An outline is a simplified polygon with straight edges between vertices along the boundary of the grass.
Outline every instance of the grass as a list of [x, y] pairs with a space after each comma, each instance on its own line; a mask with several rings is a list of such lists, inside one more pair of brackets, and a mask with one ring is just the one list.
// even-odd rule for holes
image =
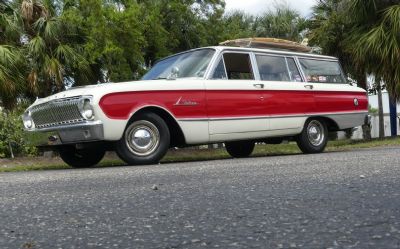
[[[4, 159], [0, 160], [0, 172], [12, 172], [23, 171], [68, 169], [71, 168], [65, 164], [58, 158], [49, 159], [39, 158], [18, 158], [16, 159]], [[170, 150], [162, 161], [164, 163], [185, 162], [224, 159], [231, 158], [225, 150], [226, 149], [201, 149], [187, 148], [189, 149]], [[370, 141], [356, 140], [342, 140], [329, 142], [326, 151], [332, 152], [345, 151], [356, 149], [390, 146], [400, 146], [400, 137], [395, 138], [375, 139]], [[289, 155], [302, 154], [295, 143], [292, 142], [287, 144], [271, 145], [257, 145], [253, 154], [253, 156], [266, 156]], [[126, 164], [114, 156], [108, 156], [96, 167], [105, 167], [122, 166]]]

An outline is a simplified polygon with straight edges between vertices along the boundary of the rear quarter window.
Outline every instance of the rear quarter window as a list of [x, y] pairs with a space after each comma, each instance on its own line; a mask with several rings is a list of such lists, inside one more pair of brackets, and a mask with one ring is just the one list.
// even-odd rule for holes
[[317, 83], [346, 83], [345, 79], [342, 72], [340, 65], [338, 61], [330, 61], [313, 59], [309, 59], [299, 58], [300, 64], [308, 82]]

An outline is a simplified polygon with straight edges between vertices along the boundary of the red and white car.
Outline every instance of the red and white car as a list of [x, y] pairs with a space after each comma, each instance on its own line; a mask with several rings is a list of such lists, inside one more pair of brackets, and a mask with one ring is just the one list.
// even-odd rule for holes
[[337, 131], [362, 125], [368, 113], [368, 102], [365, 90], [347, 83], [337, 58], [312, 54], [260, 49], [217, 46], [191, 50], [168, 57], [158, 62], [140, 81], [132, 82], [101, 84], [75, 88], [38, 100], [27, 109], [23, 117], [25, 129], [35, 132], [52, 132], [51, 142], [60, 153], [61, 158], [68, 164], [75, 167], [85, 167], [97, 164], [103, 157], [106, 150], [115, 150], [124, 161], [132, 165], [158, 163], [170, 148], [224, 142], [227, 150], [232, 157], [247, 157], [253, 152], [255, 142], [277, 143], [283, 139], [294, 139], [304, 153], [315, 153], [322, 152], [327, 144], [327, 131]]

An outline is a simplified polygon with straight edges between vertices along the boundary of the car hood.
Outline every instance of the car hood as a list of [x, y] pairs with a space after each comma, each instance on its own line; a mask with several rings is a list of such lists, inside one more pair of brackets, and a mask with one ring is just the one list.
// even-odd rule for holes
[[176, 82], [185, 81], [184, 88], [190, 90], [199, 88], [199, 79], [189, 78], [184, 79], [168, 80], [154, 80], [138, 81], [134, 81], [115, 83], [105, 83], [101, 84], [84, 86], [74, 87], [59, 93], [43, 98], [37, 99], [32, 106], [38, 105], [49, 101], [59, 99], [80, 96], [89, 95], [93, 96], [94, 102], [98, 102], [101, 98], [103, 96], [110, 93], [120, 92], [137, 91], [162, 90], [179, 90], [182, 85]]

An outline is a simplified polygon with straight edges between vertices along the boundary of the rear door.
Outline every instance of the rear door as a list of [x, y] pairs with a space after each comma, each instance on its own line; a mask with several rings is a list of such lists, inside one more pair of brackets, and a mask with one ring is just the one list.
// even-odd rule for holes
[[255, 55], [258, 67], [260, 78], [260, 84], [264, 84], [264, 89], [263, 93], [264, 99], [263, 103], [265, 116], [268, 116], [270, 135], [290, 135], [296, 133], [303, 126], [306, 114], [315, 108], [315, 103], [312, 92], [308, 91], [308, 87], [302, 76], [294, 58], [286, 55], [268, 54], [259, 53]]

